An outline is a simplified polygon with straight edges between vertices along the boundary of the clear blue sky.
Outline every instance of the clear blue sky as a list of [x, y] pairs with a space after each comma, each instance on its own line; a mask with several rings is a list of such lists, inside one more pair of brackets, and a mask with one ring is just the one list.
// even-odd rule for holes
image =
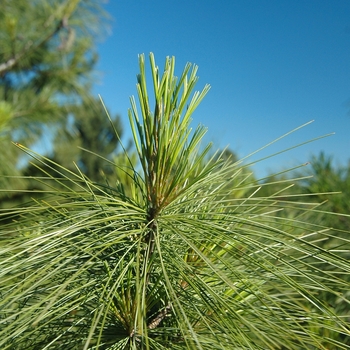
[[113, 18], [110, 36], [98, 46], [100, 58], [97, 68], [101, 73], [100, 84], [94, 86], [94, 93], [101, 94], [108, 108], [122, 117], [126, 138], [130, 137], [127, 113], [129, 106], [129, 97], [136, 94], [136, 75], [138, 71], [138, 54], [153, 52], [159, 66], [163, 67], [165, 56], [176, 56], [176, 73], [180, 75], [186, 61], [199, 65], [199, 90], [208, 82], [212, 88], [193, 116], [194, 127], [200, 123], [208, 127], [206, 141], [214, 141], [215, 148], [228, 146], [242, 158], [287, 132], [311, 120], [316, 122], [251, 158], [256, 159], [327, 133], [335, 132], [334, 136], [307, 145], [283, 155], [260, 163], [255, 169], [262, 175], [269, 171], [277, 171], [309, 160], [311, 154], [318, 154], [322, 149], [342, 165], [350, 159], [350, 2], [346, 0], [150, 0], [110, 0], [105, 7]]

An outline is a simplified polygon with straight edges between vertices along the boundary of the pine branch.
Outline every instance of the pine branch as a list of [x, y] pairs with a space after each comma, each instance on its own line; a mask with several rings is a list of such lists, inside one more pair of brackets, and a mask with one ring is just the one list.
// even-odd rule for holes
[[171, 312], [172, 308], [171, 304], [169, 303], [164, 309], [160, 311], [156, 317], [147, 325], [148, 329], [153, 329], [157, 328], [164, 318]]
[[22, 51], [12, 57], [6, 62], [0, 64], [0, 74], [3, 75], [17, 65], [18, 63], [23, 57], [28, 55], [31, 51], [36, 50], [42, 46], [47, 42], [56, 34], [63, 28], [67, 27], [67, 17], [66, 19], [65, 17], [60, 20], [58, 24], [51, 33], [50, 33], [38, 43], [35, 45], [33, 41], [29, 40]]

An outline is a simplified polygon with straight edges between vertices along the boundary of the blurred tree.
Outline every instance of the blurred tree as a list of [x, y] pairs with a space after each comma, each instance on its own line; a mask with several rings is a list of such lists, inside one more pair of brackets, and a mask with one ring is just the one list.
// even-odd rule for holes
[[[350, 192], [350, 163], [346, 166], [335, 166], [332, 157], [326, 155], [323, 151], [317, 156], [313, 156], [310, 162], [312, 166], [308, 168], [307, 175], [311, 175], [311, 176], [303, 180], [299, 185], [304, 193], [309, 193], [311, 199], [315, 202], [324, 202], [323, 209], [336, 214], [350, 213], [350, 204], [349, 200]], [[333, 220], [332, 222], [329, 221], [331, 217], [327, 217], [327, 223], [324, 222], [325, 216], [320, 216], [318, 220], [328, 226], [335, 227], [339, 229], [350, 230], [350, 219], [343, 216], [332, 216]], [[329, 195], [335, 191], [339, 192], [331, 195]]]
[[[69, 115], [78, 118], [73, 124], [82, 125], [80, 132], [84, 131], [91, 115], [82, 121], [88, 109], [86, 102], [91, 86], [92, 70], [97, 59], [94, 43], [100, 34], [104, 34], [108, 17], [101, 7], [102, 0], [41, 0], [25, 1], [0, 0], [0, 148], [2, 149], [0, 163], [0, 185], [2, 191], [15, 187], [24, 189], [29, 185], [20, 178], [21, 172], [18, 168], [19, 151], [10, 145], [11, 140], [28, 145], [32, 144], [50, 129], [64, 129]], [[80, 134], [83, 141], [77, 142], [84, 147], [91, 146], [86, 141], [95, 137]], [[0, 198], [5, 196], [10, 197], [10, 193], [5, 191], [0, 194]], [[86, 169], [89, 165], [86, 156], [83, 162]], [[107, 153], [98, 149], [103, 155]], [[57, 155], [60, 150], [53, 151]], [[101, 112], [96, 110], [96, 115]], [[103, 112], [98, 118], [102, 118]]]
[[100, 100], [91, 98], [83, 100], [83, 104], [72, 107], [72, 122], [68, 122], [65, 129], [58, 130], [54, 143], [54, 150], [53, 159], [67, 168], [73, 170], [73, 161], [77, 163], [81, 171], [93, 181], [102, 181], [114, 172], [114, 166], [107, 161], [112, 161], [119, 144], [118, 136], [121, 137], [122, 131], [121, 122], [119, 116], [113, 116], [112, 118], [115, 131], [113, 129]]

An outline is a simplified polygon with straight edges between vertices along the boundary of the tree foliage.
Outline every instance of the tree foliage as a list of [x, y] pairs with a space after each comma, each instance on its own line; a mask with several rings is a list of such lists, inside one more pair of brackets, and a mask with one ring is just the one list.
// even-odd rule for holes
[[[98, 61], [94, 43], [104, 32], [108, 17], [102, 9], [100, 0], [49, 0], [19, 1], [1, 0], [0, 16], [0, 147], [3, 151], [0, 156], [1, 191], [7, 188], [8, 192], [2, 192], [3, 206], [12, 205], [16, 200], [22, 202], [25, 198], [14, 198], [11, 188], [22, 188], [24, 192], [33, 187], [32, 183], [20, 178], [22, 174], [35, 175], [34, 167], [19, 166], [19, 154], [16, 149], [10, 146], [11, 140], [30, 146], [46, 133], [50, 135], [58, 134], [55, 141], [56, 150], [49, 155], [65, 164], [71, 164], [73, 160], [81, 165], [83, 170], [94, 179], [98, 178], [97, 173], [98, 162], [95, 157], [77, 150], [75, 146], [86, 147], [88, 141], [91, 152], [98, 151], [100, 155], [110, 157], [116, 146], [114, 136], [107, 132], [106, 136], [112, 142], [107, 146], [107, 140], [100, 140], [104, 136], [95, 134], [106, 132], [106, 121], [101, 118], [101, 106], [90, 95], [94, 64]], [[80, 130], [73, 136], [66, 122], [72, 118], [74, 126]], [[88, 123], [93, 123], [96, 128], [88, 130]], [[93, 144], [91, 140], [96, 140], [100, 145]], [[5, 203], [6, 197], [9, 203]]]
[[11, 122], [12, 127], [20, 127], [23, 131], [23, 124], [33, 129], [36, 121], [55, 121], [60, 112], [61, 98], [68, 99], [80, 94], [86, 86], [88, 76], [97, 58], [93, 45], [94, 37], [103, 19], [95, 12], [102, 13], [97, 1], [82, 0], [64, 1], [17, 1], [3, 0], [1, 4], [2, 10], [0, 14], [1, 32], [0, 65], [0, 90], [2, 101], [1, 108], [2, 123]]
[[[99, 99], [88, 98], [78, 105], [71, 108], [72, 117], [71, 122], [63, 129], [57, 130], [54, 145], [54, 153], [52, 157], [55, 161], [69, 169], [73, 170], [73, 162], [76, 162], [85, 175], [94, 181], [104, 181], [110, 175], [114, 173], [114, 166], [111, 164], [106, 164], [106, 159], [112, 160], [116, 155], [122, 133], [121, 121], [118, 116], [114, 116], [111, 121], [106, 118], [106, 110]], [[114, 124], [114, 130], [111, 126], [112, 120]]]
[[[17, 146], [40, 162], [44, 176], [36, 179], [47, 185], [47, 198], [30, 206], [16, 209], [13, 214], [21, 213], [23, 219], [3, 226], [0, 267], [0, 346], [4, 349], [295, 349], [350, 349], [344, 338], [349, 335], [348, 321], [323, 299], [323, 292], [329, 293], [348, 305], [349, 283], [342, 276], [350, 273], [350, 263], [339, 252], [318, 246], [318, 241], [337, 233], [307, 219], [314, 206], [288, 194], [281, 199], [280, 193], [258, 196], [261, 185], [249, 180], [243, 164], [227, 159], [224, 152], [209, 157], [211, 145], [200, 145], [206, 130], [203, 125], [191, 130], [191, 115], [210, 88], [207, 84], [201, 92], [193, 92], [197, 81], [197, 67], [187, 64], [181, 76], [175, 77], [175, 58], [167, 58], [162, 73], [151, 54], [150, 59], [154, 104], [150, 104], [144, 56], [139, 56], [140, 70], [137, 86], [139, 109], [133, 97], [129, 116], [140, 167], [136, 168], [134, 159], [126, 151], [124, 173], [129, 187], [126, 191], [122, 184], [100, 185], [87, 179], [78, 168], [73, 172], [23, 146]], [[298, 209], [299, 215], [291, 218], [275, 214], [280, 210]], [[326, 265], [334, 267], [340, 272], [335, 275], [322, 268]], [[63, 188], [58, 192], [52, 184], [56, 182]], [[58, 176], [49, 175], [54, 168]]]
[[[321, 202], [324, 202], [323, 208], [330, 212], [339, 214], [350, 213], [350, 204], [348, 200], [350, 193], [350, 163], [346, 166], [335, 166], [332, 157], [326, 155], [323, 151], [317, 156], [313, 156], [310, 161], [310, 166], [305, 175], [310, 175], [298, 184], [303, 192], [310, 194], [310, 200]], [[350, 230], [350, 221], [349, 217], [336, 215], [331, 218], [325, 217], [325, 222], [331, 226], [348, 231]], [[318, 221], [322, 221], [322, 217], [320, 214]], [[329, 194], [336, 191], [338, 192], [330, 196]]]

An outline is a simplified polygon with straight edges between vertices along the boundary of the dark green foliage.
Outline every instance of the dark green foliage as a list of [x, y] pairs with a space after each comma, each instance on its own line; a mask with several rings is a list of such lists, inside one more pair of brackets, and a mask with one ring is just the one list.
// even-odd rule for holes
[[106, 159], [112, 161], [116, 154], [122, 134], [120, 117], [116, 116], [112, 119], [115, 126], [115, 130], [112, 129], [111, 123], [106, 116], [106, 112], [100, 100], [90, 98], [84, 100], [82, 104], [71, 109], [72, 121], [71, 125], [67, 125], [65, 129], [58, 130], [54, 144], [54, 153], [52, 158], [60, 164], [72, 170], [74, 166], [73, 161], [77, 164], [83, 173], [93, 181], [104, 182], [111, 175], [116, 172], [112, 163], [107, 164]]
[[[319, 202], [325, 202], [322, 206], [323, 210], [326, 210], [335, 214], [350, 214], [350, 163], [346, 166], [335, 166], [331, 156], [328, 156], [323, 152], [317, 156], [313, 156], [310, 161], [310, 165], [306, 171], [306, 175], [313, 176], [306, 179], [299, 184], [300, 190], [307, 194], [310, 194], [310, 201]], [[331, 217], [322, 217], [320, 214], [318, 221], [326, 220], [325, 223], [329, 226], [348, 231], [350, 230], [350, 217], [341, 215], [339, 216], [335, 215]], [[337, 193], [331, 195], [335, 190]]]
[[56, 122], [58, 117], [63, 114], [61, 101], [70, 99], [78, 96], [87, 88], [88, 76], [96, 60], [93, 44], [94, 37], [91, 29], [100, 26], [102, 22], [101, 11], [98, 7], [98, 1], [82, 1], [78, 0], [68, 1], [15, 1], [3, 0], [1, 4], [0, 19], [1, 46], [0, 51], [0, 94], [3, 106], [7, 108], [7, 120], [13, 128], [20, 128], [22, 136], [29, 137], [26, 131], [34, 130], [37, 122]]
[[[32, 176], [39, 175], [35, 165], [27, 164], [16, 147], [11, 145], [11, 140], [29, 146], [43, 138], [50, 140], [57, 134], [53, 151], [50, 148], [50, 141], [46, 141], [48, 148], [45, 154], [72, 169], [73, 161], [80, 165], [82, 170], [94, 180], [102, 180], [101, 174], [105, 169], [99, 168], [102, 163], [95, 155], [78, 150], [78, 146], [87, 148], [92, 152], [97, 152], [103, 157], [111, 158], [117, 146], [115, 134], [110, 132], [108, 121], [103, 117], [104, 111], [100, 103], [90, 96], [93, 69], [97, 59], [95, 42], [103, 34], [108, 22], [99, 0], [37, 0], [33, 1], [19, 0], [1, 0], [0, 13], [0, 149], [2, 149], [0, 163], [0, 207], [7, 207], [27, 201], [31, 197], [25, 194], [27, 190], [42, 189], [37, 183], [20, 175]], [[77, 133], [71, 131], [73, 124]], [[120, 124], [115, 120], [119, 132]]]

